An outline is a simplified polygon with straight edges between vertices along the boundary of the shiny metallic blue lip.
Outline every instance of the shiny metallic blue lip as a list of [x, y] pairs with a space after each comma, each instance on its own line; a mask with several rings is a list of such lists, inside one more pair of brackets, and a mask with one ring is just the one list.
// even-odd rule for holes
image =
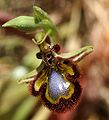
[[68, 87], [69, 89], [70, 83], [65, 81], [62, 76], [62, 75], [57, 72], [53, 69], [52, 69], [48, 82], [48, 87], [49, 91], [48, 89], [50, 95], [52, 99], [56, 99], [61, 96], [66, 96], [67, 92]]

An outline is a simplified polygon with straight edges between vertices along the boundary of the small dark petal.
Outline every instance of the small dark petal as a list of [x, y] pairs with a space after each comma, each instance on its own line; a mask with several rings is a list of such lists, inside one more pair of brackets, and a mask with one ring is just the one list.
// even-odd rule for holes
[[52, 59], [50, 59], [48, 60], [49, 64], [52, 64]]
[[50, 52], [48, 55], [47, 53], [47, 58], [50, 58], [52, 56]]
[[38, 59], [42, 59], [42, 53], [40, 52], [39, 51], [36, 55], [36, 56]]
[[61, 98], [60, 99], [58, 103], [53, 104], [49, 101], [47, 99], [45, 96], [45, 93], [47, 85], [45, 84], [42, 89], [42, 93], [41, 96], [42, 100], [45, 105], [46, 106], [52, 111], [56, 112], [57, 113], [61, 113], [69, 111], [67, 110], [76, 109], [74, 108], [78, 105], [76, 104], [80, 102], [79, 101], [81, 94], [82, 90], [80, 85], [78, 81], [76, 81], [75, 83], [74, 81], [74, 86], [75, 86], [74, 90], [74, 94], [72, 94], [72, 95], [69, 99]]
[[64, 64], [69, 64], [70, 61], [66, 59], [66, 60], [63, 61]]
[[53, 46], [54, 51], [57, 53], [60, 51], [60, 46], [57, 44]]

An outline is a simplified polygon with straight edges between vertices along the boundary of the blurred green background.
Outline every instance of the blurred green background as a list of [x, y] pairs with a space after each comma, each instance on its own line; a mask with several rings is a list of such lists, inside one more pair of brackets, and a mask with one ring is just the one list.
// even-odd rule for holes
[[[0, 0], [0, 116], [0, 120], [109, 120], [109, 0], [44, 0], [18, 0]], [[32, 10], [33, 5], [39, 6], [46, 11], [47, 11], [54, 23], [57, 27], [59, 32], [60, 38], [60, 43], [62, 46], [63, 51], [67, 51], [68, 52], [77, 49], [86, 45], [94, 45], [94, 52], [83, 60], [79, 65], [82, 73], [82, 76], [80, 80], [82, 85], [83, 91], [82, 98], [77, 110], [71, 111], [66, 112], [68, 113], [60, 114], [56, 114], [50, 111], [45, 107], [42, 104], [39, 97], [34, 97], [29, 94], [27, 85], [18, 84], [17, 79], [24, 75], [28, 72], [32, 70], [38, 65], [40, 61], [35, 59], [35, 54], [38, 50], [38, 47], [31, 41], [32, 35], [23, 33], [13, 29], [8, 28], [4, 29], [1, 26], [5, 22], [15, 17], [22, 15], [33, 15]]]

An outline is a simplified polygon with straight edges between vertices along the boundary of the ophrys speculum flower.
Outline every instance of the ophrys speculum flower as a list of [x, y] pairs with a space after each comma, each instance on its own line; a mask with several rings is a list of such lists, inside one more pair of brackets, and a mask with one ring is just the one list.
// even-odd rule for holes
[[[22, 31], [29, 32], [35, 32], [35, 36], [33, 40], [38, 46], [40, 50], [40, 52], [36, 54], [37, 59], [42, 59], [42, 61], [39, 67], [34, 70], [23, 77], [19, 82], [20, 83], [28, 83], [29, 85], [29, 89], [32, 95], [36, 96], [40, 95], [43, 102], [47, 107], [53, 111], [58, 112], [65, 112], [75, 107], [77, 104], [80, 98], [82, 90], [81, 91], [81, 86], [79, 80], [80, 74], [79, 70], [77, 66], [78, 62], [84, 58], [87, 55], [93, 51], [93, 50], [92, 46], [87, 46], [80, 49], [72, 52], [73, 53], [68, 53], [58, 54], [60, 47], [57, 43], [58, 43], [58, 37], [56, 28], [48, 16], [43, 10], [38, 7], [34, 7], [34, 17], [25, 16], [21, 16], [9, 21], [2, 26], [5, 27], [11, 27], [16, 28]], [[39, 30], [38, 31], [38, 32], [35, 31]]]
[[[44, 104], [50, 109], [56, 112], [65, 112], [69, 110], [74, 108], [78, 102], [80, 98], [82, 90], [79, 82], [80, 73], [78, 67], [77, 68], [77, 63], [88, 54], [93, 51], [91, 46], [84, 47], [78, 50], [71, 53], [59, 54], [56, 53], [54, 48], [58, 48], [59, 46], [60, 45], [56, 45], [52, 47], [50, 44], [46, 43], [46, 41], [45, 39], [43, 46], [41, 43], [40, 50], [41, 50], [40, 53], [36, 53], [39, 54], [35, 56], [41, 56], [38, 58], [42, 59], [42, 63], [40, 67], [38, 68], [39, 70], [38, 74], [27, 78], [24, 80], [19, 81], [22, 82], [29, 82], [29, 86], [31, 94], [35, 96], [40, 95]], [[28, 80], [29, 78], [29, 81], [26, 81]], [[56, 46], [58, 47], [55, 47]]]

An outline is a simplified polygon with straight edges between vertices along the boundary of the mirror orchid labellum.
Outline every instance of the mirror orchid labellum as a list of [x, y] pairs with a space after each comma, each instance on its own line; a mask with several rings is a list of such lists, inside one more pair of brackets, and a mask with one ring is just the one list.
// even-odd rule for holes
[[21, 16], [13, 19], [4, 24], [3, 27], [12, 27], [25, 32], [35, 32], [35, 37], [33, 38], [33, 42], [38, 45], [38, 46], [40, 50], [36, 55], [36, 59], [41, 59], [42, 61], [41, 63], [36, 69], [22, 77], [19, 81], [19, 83], [26, 83], [29, 85], [29, 89], [30, 93], [34, 96], [36, 96], [40, 95], [43, 103], [46, 106], [51, 110], [58, 113], [66, 112], [67, 111], [75, 108], [80, 99], [82, 91], [81, 86], [79, 81], [80, 73], [80, 72], [77, 66], [78, 62], [84, 58], [86, 56], [93, 51], [93, 47], [91, 46], [87, 46], [74, 51], [70, 53], [63, 53], [59, 54], [60, 49], [60, 45], [58, 43], [58, 33], [55, 26], [50, 19], [46, 12], [44, 11], [40, 8], [35, 6], [33, 9], [34, 13], [34, 17], [25, 16]]

